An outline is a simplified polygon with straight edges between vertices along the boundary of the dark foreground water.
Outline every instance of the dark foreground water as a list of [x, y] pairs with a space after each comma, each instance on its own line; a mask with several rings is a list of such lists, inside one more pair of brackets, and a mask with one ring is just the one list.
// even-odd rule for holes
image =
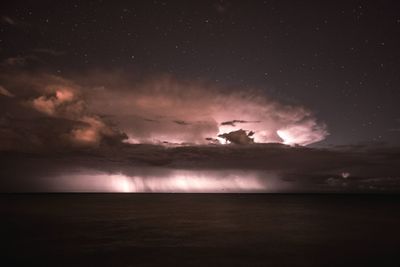
[[16, 195], [0, 195], [1, 237], [1, 266], [25, 265], [52, 266], [400, 266], [400, 196], [386, 195], [306, 195], [234, 194], [20, 194]]

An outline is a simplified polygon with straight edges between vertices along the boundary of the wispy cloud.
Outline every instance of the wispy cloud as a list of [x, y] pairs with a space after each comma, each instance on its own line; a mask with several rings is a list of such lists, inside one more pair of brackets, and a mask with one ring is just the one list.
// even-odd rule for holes
[[41, 61], [37, 56], [33, 55], [27, 55], [21, 56], [23, 55], [19, 55], [11, 57], [10, 57], [3, 59], [3, 60], [0, 64], [1, 66], [6, 67], [14, 67], [12, 68], [19, 67], [23, 67], [28, 65], [33, 62], [37, 62]]
[[7, 24], [12, 25], [16, 25], [16, 21], [10, 17], [8, 16], [2, 16], [2, 21]]
[[36, 49], [33, 49], [33, 52], [37, 53], [50, 55], [53, 56], [60, 56], [65, 55], [65, 51], [60, 51], [52, 49], [44, 48], [40, 48]]
[[25, 66], [27, 63], [27, 58], [22, 56], [16, 56], [14, 57], [10, 57], [3, 60], [1, 64], [4, 66]]
[[14, 97], [14, 95], [7, 90], [7, 89], [0, 85], [0, 95], [3, 95], [9, 97]]

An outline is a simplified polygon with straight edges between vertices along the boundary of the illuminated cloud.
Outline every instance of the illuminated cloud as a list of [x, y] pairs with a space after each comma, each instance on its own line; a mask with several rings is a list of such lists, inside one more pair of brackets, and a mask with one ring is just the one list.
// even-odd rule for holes
[[[20, 72], [9, 75], [5, 73], [0, 77], [4, 82], [3, 84], [19, 95], [19, 101], [46, 117], [70, 120], [73, 125], [63, 135], [63, 139], [79, 145], [97, 145], [107, 138], [116, 138], [122, 140], [126, 136], [125, 142], [132, 143], [173, 144], [192, 144], [225, 143], [225, 140], [237, 144], [264, 143], [275, 142], [288, 144], [308, 145], [322, 140], [328, 135], [325, 124], [318, 122], [311, 112], [304, 107], [281, 103], [270, 99], [261, 92], [217, 87], [207, 84], [188, 81], [178, 81], [170, 77], [149, 78], [141, 80], [131, 80], [127, 74], [98, 72], [81, 76], [77, 75], [66, 78], [45, 73]], [[4, 88], [1, 94], [10, 96]]]
[[143, 145], [121, 144], [116, 146], [101, 146], [94, 149], [62, 150], [53, 153], [49, 151], [31, 153], [6, 151], [0, 152], [0, 160], [2, 164], [0, 171], [0, 191], [59, 191], [68, 192], [72, 191], [107, 192], [399, 192], [400, 184], [399, 157], [393, 156], [399, 154], [399, 149], [372, 149], [368, 148], [320, 149], [278, 144], [258, 144], [242, 146], [221, 145], [191, 146], [177, 146], [167, 147], [160, 145]]
[[[40, 73], [34, 75], [22, 73], [10, 82], [5, 79], [15, 90], [20, 90], [21, 94], [28, 96], [19, 98], [11, 108], [6, 111], [21, 113], [17, 109], [31, 108], [35, 110], [40, 114], [54, 121], [53, 128], [46, 128], [47, 123], [39, 122], [40, 115], [34, 115], [24, 113], [28, 120], [34, 121], [35, 124], [42, 124], [35, 128], [44, 132], [37, 135], [42, 136], [46, 136], [50, 133], [55, 134], [60, 147], [64, 147], [68, 143], [75, 145], [98, 145], [104, 138], [121, 140], [126, 137], [117, 129], [111, 126], [109, 122], [89, 110], [82, 94], [82, 88], [70, 80], [57, 76]], [[9, 136], [12, 136], [13, 132], [18, 136], [17, 132], [21, 132], [21, 129], [17, 129], [14, 127]], [[2, 87], [1, 93], [10, 96], [10, 93]], [[32, 137], [28, 139], [34, 140], [35, 132], [32, 128]], [[25, 122], [26, 126], [33, 123]], [[35, 144], [43, 143], [41, 140]]]
[[342, 178], [346, 179], [350, 177], [350, 173], [348, 172], [342, 172], [341, 174]]
[[173, 170], [175, 171], [165, 172], [160, 176], [156, 175], [138, 176], [128, 176], [121, 173], [113, 174], [108, 174], [88, 171], [85, 173], [76, 173], [61, 175], [55, 178], [49, 185], [54, 191], [65, 191], [80, 192], [84, 191], [137, 193], [142, 192], [193, 193], [225, 193], [248, 192], [274, 192], [277, 188], [276, 183], [277, 177], [271, 174], [261, 180], [255, 172], [225, 171], [201, 171]]
[[96, 144], [100, 142], [102, 135], [114, 135], [113, 131], [98, 117], [94, 115], [89, 115], [85, 108], [85, 103], [77, 94], [74, 89], [65, 87], [53, 87], [53, 89], [47, 90], [50, 94], [37, 97], [31, 103], [32, 107], [38, 111], [50, 116], [65, 118], [82, 122], [81, 126], [77, 126], [68, 134], [73, 142], [79, 144]]
[[328, 133], [324, 124], [317, 124], [315, 120], [309, 119], [300, 122], [292, 125], [289, 125], [278, 130], [277, 131], [278, 136], [282, 139], [284, 144], [293, 145], [298, 144], [302, 145], [306, 145], [314, 143], [323, 140]]
[[239, 90], [227, 90], [227, 88], [218, 88], [204, 84], [177, 81], [168, 77], [157, 79], [152, 79], [144, 82], [125, 85], [121, 87], [110, 84], [106, 86], [100, 86], [89, 94], [88, 103], [93, 112], [110, 115], [124, 132], [135, 142], [155, 143], [162, 142], [203, 144], [208, 142], [207, 138], [215, 138], [219, 135], [227, 134], [241, 129], [254, 132], [252, 137], [256, 143], [281, 142], [293, 144], [306, 145], [323, 140], [328, 135], [325, 124], [319, 123], [310, 111], [303, 107], [280, 103], [270, 99], [260, 92], [247, 92]]
[[[81, 121], [86, 123], [86, 126], [78, 128], [73, 129], [71, 133], [71, 136], [73, 140], [79, 143], [86, 144], [98, 143], [99, 142], [101, 138], [101, 134], [106, 134], [106, 131], [107, 127], [102, 121], [95, 117], [82, 117]], [[112, 132], [109, 133], [112, 134]]]

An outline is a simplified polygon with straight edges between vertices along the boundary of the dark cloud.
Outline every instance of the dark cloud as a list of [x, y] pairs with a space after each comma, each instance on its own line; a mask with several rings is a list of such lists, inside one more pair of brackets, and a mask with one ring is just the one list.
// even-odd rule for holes
[[225, 139], [225, 140], [230, 142], [230, 143], [242, 145], [255, 143], [253, 138], [249, 138], [254, 134], [254, 132], [250, 132], [248, 133], [245, 131], [241, 129], [240, 130], [234, 131], [231, 132], [218, 135], [218, 137]]
[[[292, 147], [280, 144], [229, 145], [177, 146], [168, 147], [160, 145], [102, 144], [95, 148], [87, 147], [76, 147], [72, 149], [53, 151], [16, 152], [8, 151], [1, 152], [1, 188], [6, 191], [13, 190], [29, 190], [30, 187], [24, 187], [24, 182], [17, 182], [15, 186], [11, 185], [17, 181], [23, 181], [41, 190], [52, 190], [49, 186], [52, 180], [62, 179], [59, 186], [68, 185], [70, 189], [79, 190], [80, 178], [94, 181], [85, 183], [85, 189], [96, 188], [98, 184], [114, 186], [114, 180], [122, 180], [141, 190], [154, 191], [168, 191], [192, 189], [187, 183], [197, 186], [219, 184], [222, 191], [224, 187], [236, 191], [289, 192], [398, 192], [400, 188], [400, 148], [383, 148], [320, 149], [301, 147]], [[229, 187], [223, 176], [234, 180], [237, 187]], [[97, 178], [90, 178], [92, 174]]]
[[173, 122], [180, 125], [188, 125], [191, 124], [187, 122], [182, 120], [174, 120]]
[[237, 120], [234, 120], [230, 121], [226, 121], [221, 123], [221, 125], [225, 125], [236, 126], [236, 124], [241, 123], [260, 123], [260, 121], [253, 121]]

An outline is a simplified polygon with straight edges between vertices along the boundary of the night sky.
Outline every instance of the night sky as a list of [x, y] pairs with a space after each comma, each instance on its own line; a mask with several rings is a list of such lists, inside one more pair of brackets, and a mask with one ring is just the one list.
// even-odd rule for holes
[[[0, 146], [4, 167], [0, 176], [14, 177], [11, 182], [3, 178], [3, 191], [34, 190], [80, 190], [64, 182], [67, 170], [78, 169], [71, 177], [85, 176], [84, 190], [108, 190], [103, 185], [89, 186], [91, 173], [106, 173], [112, 176], [123, 174], [129, 180], [151, 181], [140, 190], [159, 191], [174, 191], [172, 184], [155, 182], [162, 177], [177, 178], [176, 172], [193, 172], [208, 185], [204, 188], [186, 184], [178, 190], [226, 190], [263, 191], [266, 177], [273, 171], [273, 185], [297, 181], [293, 187], [275, 186], [272, 191], [400, 190], [399, 156], [400, 110], [398, 103], [400, 99], [400, 4], [396, 1], [135, 1], [125, 3], [116, 1], [14, 1], [1, 4], [0, 47]], [[54, 188], [42, 177], [45, 165], [47, 173], [64, 179]], [[253, 182], [245, 186], [233, 177], [250, 175]], [[139, 190], [136, 181], [124, 183], [123, 191]], [[28, 174], [14, 168], [25, 163]], [[218, 189], [214, 189], [212, 181], [218, 181]], [[223, 181], [212, 177], [225, 176]]]

